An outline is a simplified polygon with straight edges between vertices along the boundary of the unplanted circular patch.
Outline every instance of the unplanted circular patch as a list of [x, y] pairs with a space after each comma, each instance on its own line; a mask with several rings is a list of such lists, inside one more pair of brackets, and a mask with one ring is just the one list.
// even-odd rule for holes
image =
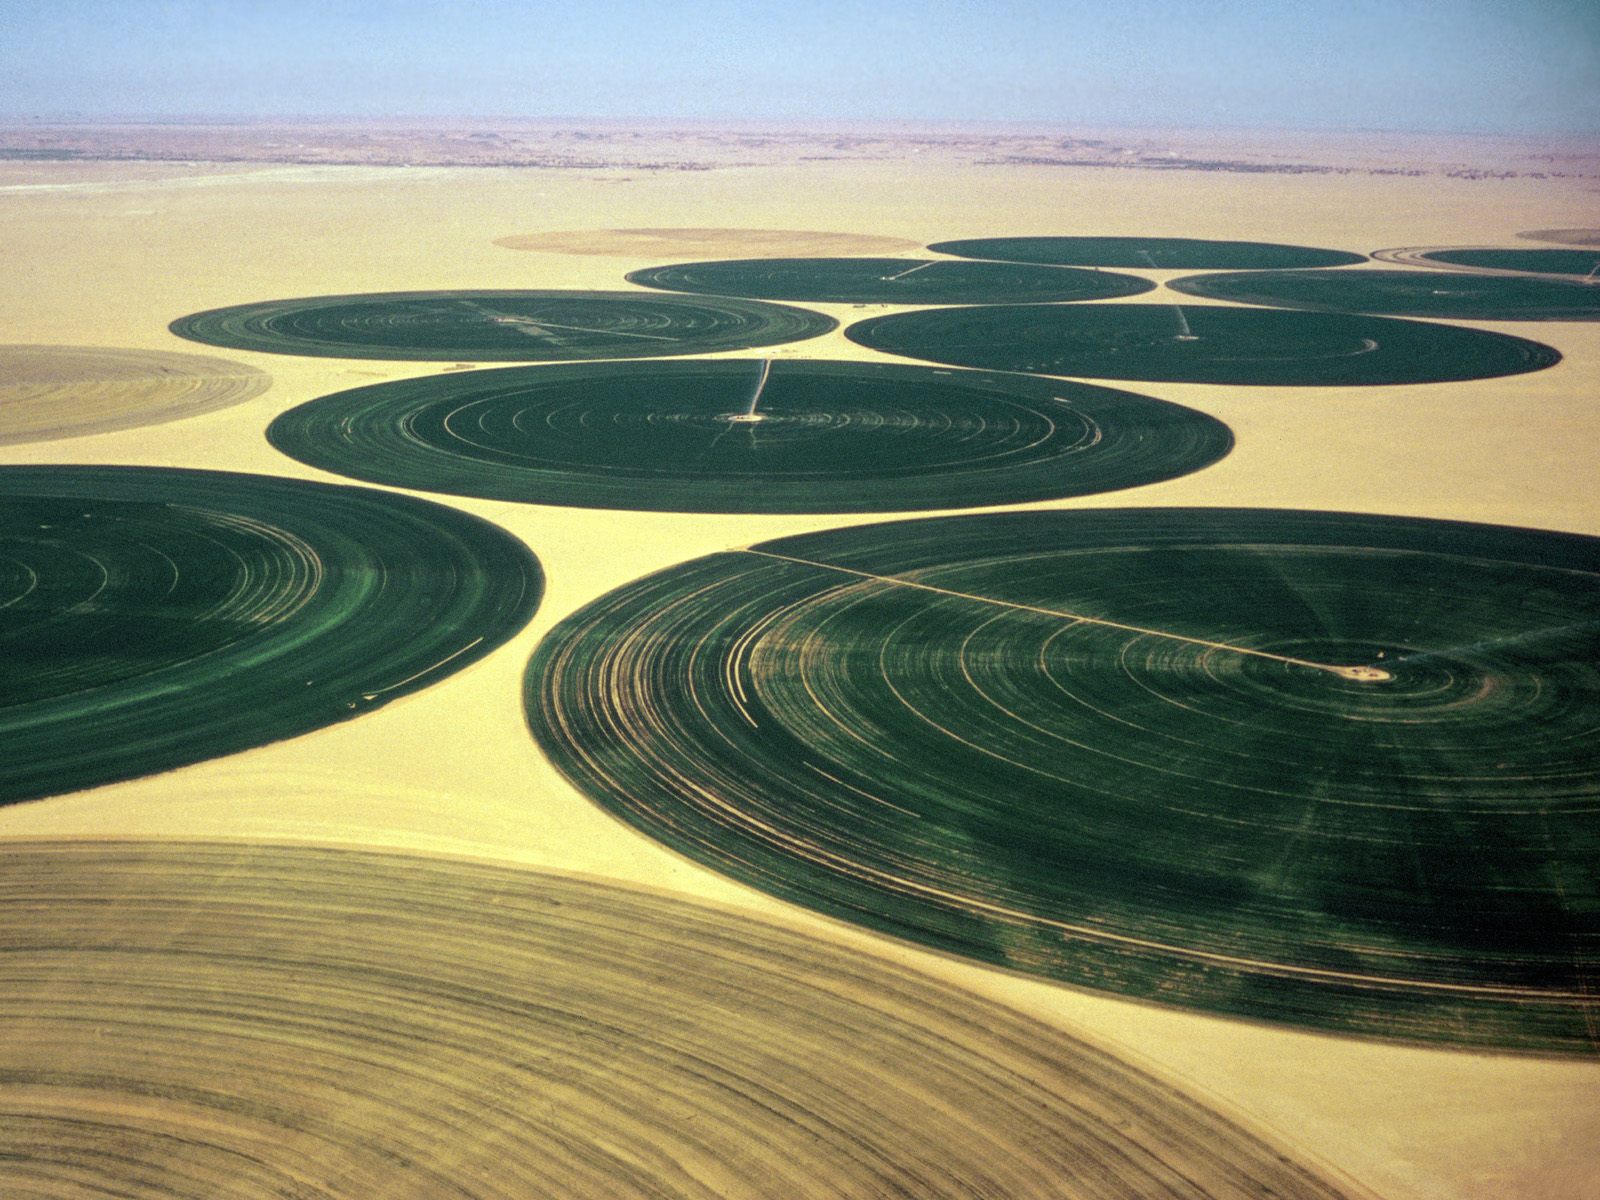
[[269, 375], [246, 365], [196, 354], [80, 346], [36, 345], [0, 345], [0, 445], [70, 438], [161, 424], [234, 406], [262, 394], [272, 382]]
[[95, 842], [6, 844], [0, 884], [0, 1018], [14, 1034], [0, 1041], [0, 1156], [10, 1185], [33, 1197], [112, 1195], [138, 1200], [574, 1197], [652, 1200], [800, 1196], [1111, 1200], [1144, 1195], [1331, 1200], [1347, 1192], [1259, 1136], [1114, 1056], [928, 977], [731, 911], [603, 881], [433, 857], [309, 847]]

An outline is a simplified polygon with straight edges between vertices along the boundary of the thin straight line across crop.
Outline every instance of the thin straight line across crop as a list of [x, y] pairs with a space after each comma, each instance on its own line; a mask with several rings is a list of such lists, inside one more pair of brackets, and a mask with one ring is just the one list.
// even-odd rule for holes
[[967, 593], [893, 576], [880, 575], [834, 564], [745, 547], [744, 553], [845, 574], [886, 584], [916, 589], [987, 604], [1145, 635], [1163, 638], [1223, 651], [1324, 671], [1345, 677], [1365, 677], [1354, 673], [1364, 669], [1311, 661], [1264, 651], [1091, 616]]

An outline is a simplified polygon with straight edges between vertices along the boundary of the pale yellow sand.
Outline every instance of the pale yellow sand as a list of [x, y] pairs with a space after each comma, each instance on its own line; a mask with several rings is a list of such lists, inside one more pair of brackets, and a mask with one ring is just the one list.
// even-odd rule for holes
[[[0, 811], [0, 837], [123, 834], [291, 839], [424, 847], [604, 875], [731, 903], [922, 968], [1107, 1043], [1273, 1131], [1300, 1152], [1392, 1197], [1577, 1196], [1600, 1175], [1600, 1065], [1385, 1046], [1180, 1013], [995, 972], [894, 943], [794, 910], [671, 855], [599, 812], [545, 764], [522, 725], [519, 683], [533, 644], [560, 617], [614, 585], [691, 556], [787, 533], [876, 518], [693, 516], [591, 512], [449, 500], [508, 526], [538, 552], [550, 576], [546, 600], [532, 627], [495, 655], [437, 686], [347, 725], [166, 775]], [[112, 166], [60, 175], [93, 188], [50, 189], [48, 168], [0, 166], [0, 230], [9, 270], [0, 284], [0, 323], [12, 341], [196, 351], [164, 331], [168, 319], [204, 308], [270, 297], [422, 288], [619, 287], [626, 270], [684, 258], [683, 247], [628, 256], [509, 251], [492, 243], [508, 231], [704, 228], [833, 229], [914, 242], [1006, 234], [1139, 234], [1277, 240], [1366, 251], [1386, 246], [1506, 244], [1520, 230], [1592, 224], [1594, 181], [1235, 174], [926, 164], [910, 158], [623, 177], [611, 172], [319, 169], [293, 174]], [[1341, 509], [1492, 521], [1600, 534], [1600, 492], [1592, 486], [1594, 447], [1600, 444], [1600, 327], [1568, 323], [1487, 326], [1551, 342], [1567, 356], [1555, 369], [1512, 379], [1372, 390], [1153, 385], [1139, 389], [1211, 412], [1235, 428], [1238, 449], [1212, 470], [1148, 488], [1052, 506], [1238, 504]], [[449, 367], [239, 355], [274, 375], [270, 392], [238, 406], [167, 426], [0, 449], [0, 462], [91, 462], [202, 466], [328, 479], [271, 451], [260, 432], [284, 408], [338, 388]], [[772, 354], [873, 358], [835, 334]], [[845, 321], [878, 310], [823, 306]]]
[[508, 249], [579, 255], [626, 257], [679, 256], [722, 258], [742, 256], [801, 256], [882, 255], [920, 248], [918, 243], [907, 239], [800, 230], [720, 228], [671, 228], [653, 229], [572, 230], [495, 238], [495, 244]]

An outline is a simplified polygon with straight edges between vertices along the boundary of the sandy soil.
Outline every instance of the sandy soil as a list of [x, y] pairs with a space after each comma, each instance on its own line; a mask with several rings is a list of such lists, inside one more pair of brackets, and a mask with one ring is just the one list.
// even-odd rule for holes
[[743, 256], [780, 256], [879, 255], [922, 248], [913, 240], [844, 233], [795, 230], [723, 228], [681, 229], [627, 229], [562, 231], [497, 238], [495, 244], [509, 249], [551, 253], [635, 258], [680, 257], [725, 258]]
[[[694, 172], [297, 168], [216, 169], [142, 164], [0, 164], [0, 322], [11, 341], [185, 351], [165, 323], [185, 312], [268, 297], [429, 288], [620, 287], [624, 272], [680, 256], [511, 252], [493, 242], [505, 234], [671, 228], [832, 229], [912, 241], [1024, 234], [1155, 235], [1271, 240], [1365, 251], [1399, 245], [1510, 245], [1518, 231], [1592, 225], [1594, 180], [1349, 174], [1279, 174], [926, 163], [905, 155], [896, 161], [827, 161]], [[536, 550], [548, 572], [548, 595], [533, 625], [503, 650], [437, 686], [348, 725], [162, 776], [0, 811], [0, 837], [106, 835], [281, 838], [434, 849], [602, 875], [721, 901], [914, 965], [1107, 1045], [1264, 1127], [1305, 1155], [1391, 1197], [1581, 1197], [1600, 1169], [1600, 1065], [1389, 1046], [1179, 1013], [1003, 974], [876, 938], [750, 892], [658, 848], [590, 806], [543, 761], [521, 723], [520, 675], [535, 642], [556, 620], [610, 587], [685, 558], [778, 535], [873, 519], [608, 513], [449, 500], [506, 525]], [[1593, 448], [1600, 440], [1600, 326], [1484, 325], [1555, 344], [1567, 357], [1553, 369], [1511, 379], [1368, 390], [1159, 385], [1141, 390], [1213, 413], [1236, 430], [1238, 449], [1210, 471], [1130, 492], [1044, 506], [1249, 504], [1462, 518], [1600, 534], [1600, 493], [1592, 486]], [[344, 386], [429, 373], [430, 365], [240, 356], [274, 376], [271, 390], [245, 403], [166, 426], [0, 449], [0, 462], [93, 462], [198, 466], [327, 478], [272, 452], [261, 431], [284, 408]], [[875, 356], [834, 334], [774, 354], [865, 359]], [[881, 310], [819, 305], [845, 321]]]

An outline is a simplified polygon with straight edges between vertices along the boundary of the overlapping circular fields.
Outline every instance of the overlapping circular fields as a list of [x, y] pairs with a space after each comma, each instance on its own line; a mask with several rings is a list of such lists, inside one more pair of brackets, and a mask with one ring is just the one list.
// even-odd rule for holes
[[282, 414], [267, 430], [272, 445], [301, 461], [354, 478], [418, 489], [565, 506], [708, 512], [850, 512], [981, 506], [1084, 494], [1148, 483], [1201, 469], [1228, 453], [1233, 439], [1225, 425], [1194, 410], [1124, 391], [1016, 375], [823, 360], [723, 360], [522, 367], [410, 379], [332, 394]]
[[1233, 306], [1102, 303], [1091, 305], [1001, 305], [920, 310], [872, 318], [845, 330], [850, 341], [890, 354], [974, 368], [1108, 379], [1284, 386], [1347, 386], [1459, 381], [1536, 371], [1560, 361], [1559, 352], [1538, 342], [1485, 331], [1353, 313], [1277, 311]]
[[208, 356], [154, 351], [54, 345], [0, 345], [0, 446], [82, 436], [164, 423], [237, 405], [263, 393], [271, 383], [270, 376], [246, 365]]
[[0, 1152], [11, 1194], [209, 1200], [213, 1197], [626, 1197], [797, 1196], [1002, 1198], [1249, 1197], [1318, 1200], [1353, 1194], [1228, 1119], [1108, 1054], [925, 976], [725, 910], [601, 881], [443, 859], [304, 847], [85, 842], [6, 844], [0, 883], [0, 1019], [26, 1035], [0, 1041]]
[[0, 470], [0, 743], [0, 805], [147, 774], [277, 740], [341, 720], [425, 686], [486, 654], [526, 624], [538, 600], [542, 578], [533, 557], [508, 534], [465, 514], [401, 496], [258, 476], [177, 470], [77, 467], [10, 467]]
[[1335, 1031], [1571, 1053], [1596, 1052], [1600, 893], [1592, 865], [1599, 848], [1600, 765], [1593, 753], [1600, 685], [1600, 539], [1487, 526], [1309, 511], [1166, 509], [1000, 514], [865, 526], [793, 537], [695, 561], [619, 589], [564, 621], [541, 645], [528, 674], [529, 723], [559, 768], [606, 808], [671, 847], [748, 883], [811, 907], [965, 956], [1130, 996]]
[[308, 297], [243, 304], [189, 315], [171, 323], [173, 334], [212, 345], [282, 354], [369, 359], [444, 361], [533, 361], [626, 358], [705, 353], [771, 345], [813, 337], [834, 329], [838, 323], [823, 315], [791, 307], [732, 298], [698, 298], [639, 292], [461, 290]]
[[961, 257], [1036, 264], [1147, 269], [1239, 269], [1332, 267], [1365, 261], [1363, 255], [1342, 251], [1273, 243], [1180, 238], [1042, 236], [965, 239], [931, 244], [929, 250]]
[[1600, 284], [1587, 284], [1575, 279], [1461, 271], [1363, 270], [1333, 271], [1238, 272], [1182, 278], [1168, 283], [1174, 291], [1213, 299], [1337, 314], [1364, 313], [1451, 319], [1545, 321], [1600, 319]]
[[628, 282], [668, 291], [776, 300], [905, 305], [1080, 301], [1126, 297], [1153, 290], [1154, 284], [1137, 276], [1036, 265], [952, 260], [854, 257], [846, 258], [777, 258], [709, 261], [648, 268], [628, 274]]

